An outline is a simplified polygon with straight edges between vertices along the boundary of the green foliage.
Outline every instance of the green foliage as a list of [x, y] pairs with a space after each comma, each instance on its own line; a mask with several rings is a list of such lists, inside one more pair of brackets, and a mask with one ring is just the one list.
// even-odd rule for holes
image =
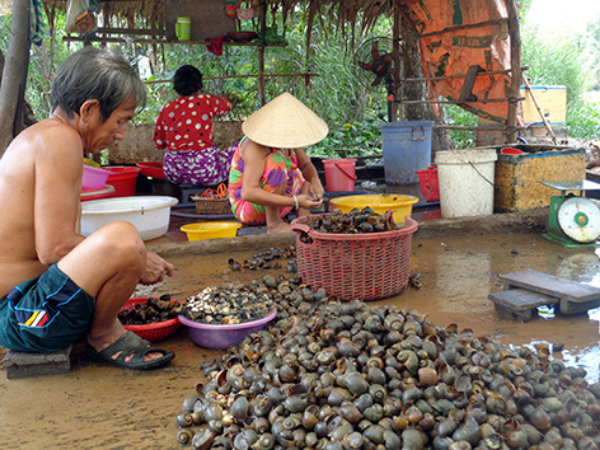
[[583, 99], [583, 101], [572, 104], [569, 111], [568, 122], [570, 129], [570, 135], [584, 138], [585, 139], [598, 139], [600, 136], [600, 100]]
[[590, 56], [592, 48], [581, 35], [571, 35], [559, 34], [541, 35], [536, 27], [530, 27], [524, 26], [522, 30], [521, 37], [523, 45], [522, 50], [522, 64], [531, 68], [524, 74], [530, 78], [532, 85], [564, 85], [567, 89], [567, 123], [571, 137], [578, 139], [593, 139], [598, 137], [598, 127], [593, 125], [593, 121], [598, 119], [597, 104], [591, 103], [585, 100], [585, 93], [589, 92], [594, 82], [593, 60]]
[[[446, 107], [447, 119], [448, 125], [455, 126], [463, 126], [468, 127], [477, 126], [478, 122], [477, 116], [456, 105], [448, 104]], [[461, 130], [450, 130], [450, 135], [456, 149], [474, 148], [476, 144], [476, 140], [475, 131]]]
[[373, 155], [381, 153], [381, 133], [379, 125], [385, 121], [385, 114], [375, 115], [367, 114], [362, 122], [352, 121], [346, 123], [341, 127], [336, 128], [330, 131], [329, 135], [320, 143], [311, 148], [312, 154], [329, 157], [344, 158]]

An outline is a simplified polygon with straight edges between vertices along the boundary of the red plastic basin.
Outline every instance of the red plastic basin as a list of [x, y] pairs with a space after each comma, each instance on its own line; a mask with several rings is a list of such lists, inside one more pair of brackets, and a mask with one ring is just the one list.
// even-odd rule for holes
[[160, 179], [166, 179], [163, 168], [163, 162], [143, 162], [141, 163], [136, 163], [136, 166], [141, 169], [141, 174], [150, 177]]
[[108, 177], [107, 184], [112, 185], [115, 189], [114, 197], [125, 197], [134, 196], [136, 192], [136, 183], [138, 175], [141, 169], [137, 167], [119, 166], [113, 166], [108, 169], [114, 173]]
[[92, 189], [82, 190], [80, 197], [80, 201], [82, 202], [107, 198], [113, 197], [115, 192], [115, 188], [111, 185], [106, 184], [103, 188], [97, 189]]

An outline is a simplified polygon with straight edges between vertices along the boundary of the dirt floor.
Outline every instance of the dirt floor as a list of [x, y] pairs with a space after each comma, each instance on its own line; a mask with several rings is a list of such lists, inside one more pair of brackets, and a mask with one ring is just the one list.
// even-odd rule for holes
[[[413, 308], [426, 315], [436, 325], [445, 326], [456, 322], [460, 329], [471, 328], [476, 334], [517, 346], [542, 342], [564, 345], [564, 351], [552, 355], [574, 365], [582, 365], [588, 372], [588, 380], [593, 383], [599, 379], [600, 342], [599, 331], [600, 309], [573, 316], [546, 315], [525, 324], [499, 318], [488, 295], [502, 289], [497, 275], [530, 269], [600, 287], [600, 262], [593, 248], [568, 249], [545, 240], [536, 226], [544, 217], [519, 218], [519, 228], [528, 232], [515, 233], [504, 218], [494, 222], [476, 222], [452, 237], [455, 222], [439, 221], [436, 230], [423, 224], [413, 239], [411, 272], [421, 274], [423, 286], [420, 290], [411, 287], [398, 296], [370, 304], [396, 304], [407, 310]], [[220, 357], [224, 352], [206, 350], [195, 345], [188, 336], [188, 331], [184, 326], [175, 336], [159, 343], [161, 347], [177, 352], [175, 360], [166, 368], [148, 372], [131, 372], [95, 364], [85, 358], [82, 345], [74, 347], [71, 372], [65, 375], [16, 380], [9, 380], [0, 372], [0, 449], [72, 448], [125, 449], [133, 448], [156, 449], [177, 448], [175, 418], [185, 397], [195, 394], [195, 385], [202, 380], [200, 365], [205, 361]], [[285, 267], [263, 271], [232, 272], [227, 264], [230, 258], [242, 262], [258, 251], [293, 242], [292, 236], [274, 239], [264, 235], [221, 240], [223, 245], [158, 242], [157, 247], [177, 268], [175, 276], [153, 289], [140, 289], [139, 295], [160, 295], [168, 292], [175, 298], [184, 299], [199, 292], [208, 285], [226, 285], [231, 282], [259, 278], [266, 272], [287, 274]], [[7, 351], [0, 348], [0, 359]]]

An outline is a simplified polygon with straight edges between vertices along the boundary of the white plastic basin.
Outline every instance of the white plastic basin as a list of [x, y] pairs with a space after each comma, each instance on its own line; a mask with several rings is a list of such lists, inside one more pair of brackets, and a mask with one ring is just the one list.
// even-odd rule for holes
[[81, 232], [84, 236], [88, 236], [106, 224], [121, 220], [129, 222], [135, 226], [143, 240], [155, 239], [165, 234], [169, 227], [170, 213], [170, 208], [178, 203], [178, 198], [164, 196], [133, 196], [95, 200], [82, 203]]

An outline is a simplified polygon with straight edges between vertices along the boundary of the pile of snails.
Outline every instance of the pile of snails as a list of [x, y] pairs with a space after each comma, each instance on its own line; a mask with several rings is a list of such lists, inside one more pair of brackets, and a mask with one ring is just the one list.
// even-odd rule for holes
[[600, 445], [600, 383], [588, 384], [585, 370], [566, 366], [561, 360], [553, 359], [548, 345], [540, 344], [533, 348], [512, 348], [453, 325], [444, 328], [434, 325], [421, 314], [391, 306], [371, 306], [357, 300], [341, 303], [321, 290], [314, 291], [296, 279], [268, 279], [271, 288], [262, 281], [249, 283], [248, 288], [277, 298], [280, 319], [260, 332], [253, 333], [238, 346], [230, 349], [220, 359], [202, 365], [206, 382], [197, 385], [196, 392], [185, 398], [176, 422], [180, 429], [176, 440], [195, 449], [282, 449], [286, 448], [336, 450], [373, 449], [442, 450], [495, 449], [597, 449]]
[[392, 214], [378, 214], [370, 207], [366, 207], [361, 210], [357, 208], [352, 209], [349, 213], [343, 213], [337, 210], [329, 214], [313, 215], [308, 216], [306, 223], [312, 230], [323, 233], [346, 234], [355, 234], [385, 232], [393, 231], [398, 229], [399, 225], [394, 222]]
[[125, 325], [140, 325], [156, 323], [173, 319], [183, 311], [184, 306], [177, 302], [172, 301], [169, 294], [164, 294], [160, 298], [152, 297], [148, 297], [146, 301], [142, 303], [138, 303], [133, 307], [129, 309], [122, 309], [118, 314], [118, 319]]

